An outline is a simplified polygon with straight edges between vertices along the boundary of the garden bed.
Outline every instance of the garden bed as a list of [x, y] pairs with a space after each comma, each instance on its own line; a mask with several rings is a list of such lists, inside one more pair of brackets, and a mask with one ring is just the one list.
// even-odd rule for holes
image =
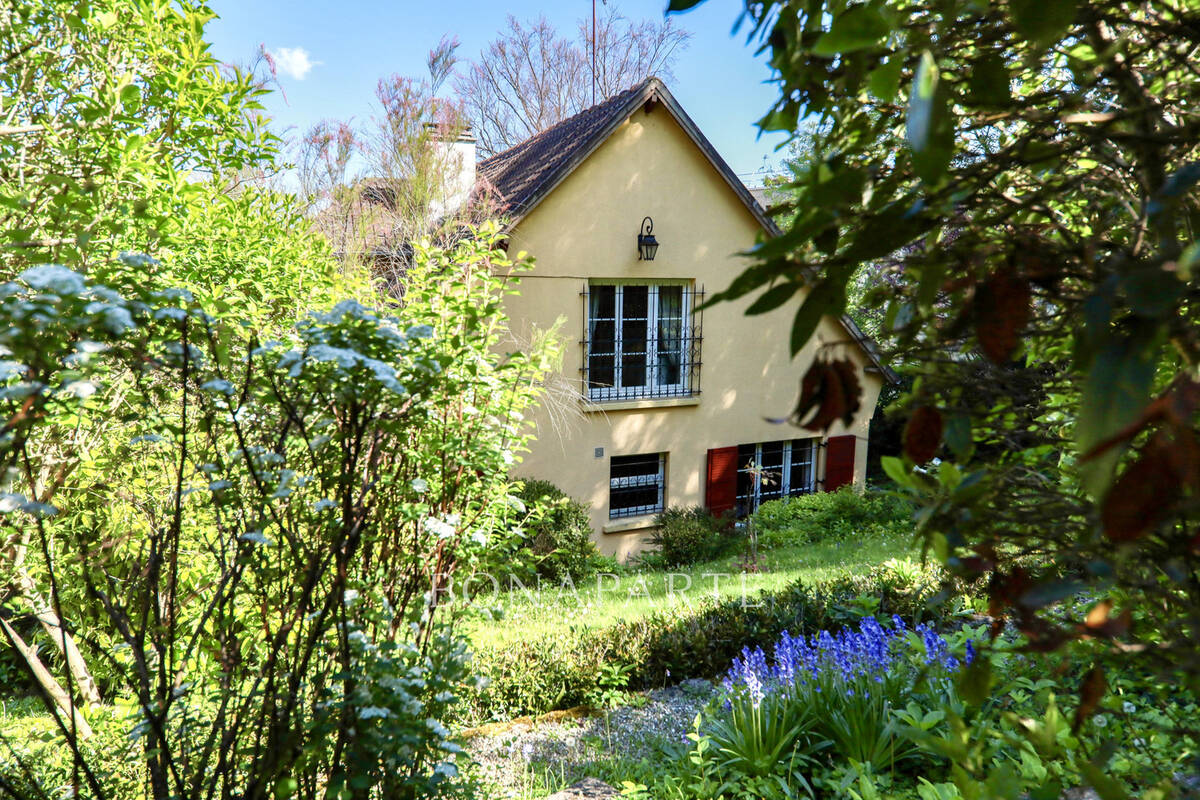
[[760, 592], [745, 602], [740, 598], [698, 601], [684, 613], [677, 609], [652, 613], [635, 620], [617, 622], [605, 628], [539, 636], [476, 650], [473, 668], [489, 682], [471, 695], [461, 721], [469, 726], [593, 702], [608, 692], [662, 688], [692, 678], [713, 678], [723, 673], [742, 648], [771, 641], [785, 630], [797, 633], [853, 626], [866, 614], [899, 615], [910, 622], [943, 618], [953, 610], [932, 602], [940, 597], [941, 574], [905, 563], [876, 567], [861, 574], [810, 584], [800, 579], [778, 590]]

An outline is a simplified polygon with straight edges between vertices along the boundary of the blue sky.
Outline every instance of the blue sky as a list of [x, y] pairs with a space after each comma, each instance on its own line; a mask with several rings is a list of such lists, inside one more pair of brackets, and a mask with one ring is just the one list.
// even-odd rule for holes
[[[286, 98], [276, 93], [265, 102], [282, 133], [302, 131], [321, 119], [370, 118], [373, 88], [380, 77], [394, 73], [422, 77], [426, 53], [447, 33], [461, 40], [460, 57], [474, 58], [503, 26], [509, 13], [521, 20], [544, 15], [562, 32], [574, 32], [578, 20], [591, 15], [591, 0], [510, 0], [505, 4], [476, 0], [211, 0], [211, 6], [220, 16], [207, 29], [217, 59], [245, 62], [261, 44], [299, 69], [279, 76]], [[773, 150], [783, 137], [759, 137], [753, 124], [769, 107], [776, 96], [764, 60], [756, 58], [743, 33], [730, 34], [742, 4], [736, 0], [710, 0], [697, 9], [674, 18], [674, 22], [693, 33], [692, 41], [675, 63], [672, 92], [729, 163], [749, 186], [760, 182], [765, 155], [771, 168], [777, 167], [781, 155]], [[665, 0], [609, 0], [629, 18], [662, 18]]]

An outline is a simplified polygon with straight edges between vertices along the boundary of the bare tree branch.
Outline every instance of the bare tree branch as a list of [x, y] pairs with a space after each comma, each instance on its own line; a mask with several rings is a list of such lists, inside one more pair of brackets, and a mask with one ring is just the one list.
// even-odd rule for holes
[[669, 78], [674, 60], [692, 36], [669, 21], [661, 23], [648, 20], [630, 21], [611, 6], [605, 15], [597, 19], [595, 34], [596, 76], [591, 69], [593, 40], [591, 20], [580, 20], [574, 39], [562, 37], [544, 17], [522, 23], [510, 15], [507, 27], [456, 80], [455, 87], [476, 134], [481, 155], [490, 156], [548, 128], [592, 105], [592, 82], [595, 77], [596, 102], [620, 92], [651, 75]]

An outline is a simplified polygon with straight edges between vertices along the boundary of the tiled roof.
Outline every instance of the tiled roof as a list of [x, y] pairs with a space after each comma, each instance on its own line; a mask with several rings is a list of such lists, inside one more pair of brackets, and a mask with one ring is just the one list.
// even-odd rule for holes
[[483, 188], [491, 193], [496, 210], [503, 216], [519, 217], [544, 196], [545, 192], [594, 148], [644, 100], [658, 79], [650, 77], [635, 86], [583, 111], [524, 141], [479, 163], [477, 167], [477, 176]]

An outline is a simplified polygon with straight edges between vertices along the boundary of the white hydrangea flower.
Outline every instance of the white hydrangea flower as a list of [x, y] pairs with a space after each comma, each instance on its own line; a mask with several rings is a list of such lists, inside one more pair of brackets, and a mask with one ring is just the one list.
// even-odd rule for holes
[[59, 295], [78, 295], [82, 293], [86, 286], [83, 276], [63, 266], [54, 264], [47, 264], [29, 268], [18, 276], [18, 280], [22, 281], [35, 290], [43, 292], [52, 292]]
[[427, 532], [441, 539], [449, 538], [454, 535], [458, 519], [457, 515], [448, 515], [444, 518], [430, 517], [425, 519], [423, 526]]

